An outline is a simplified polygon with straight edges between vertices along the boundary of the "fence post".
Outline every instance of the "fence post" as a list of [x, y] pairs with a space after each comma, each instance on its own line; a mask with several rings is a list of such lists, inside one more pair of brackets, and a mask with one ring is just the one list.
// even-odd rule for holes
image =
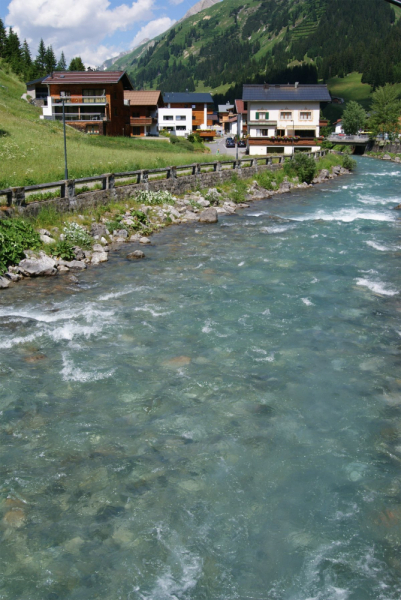
[[12, 192], [11, 190], [6, 193], [7, 202], [7, 206], [11, 207], [12, 205]]
[[115, 177], [114, 173], [110, 173], [112, 174], [108, 174], [107, 181], [107, 185], [109, 190], [114, 190], [115, 188]]
[[23, 187], [14, 187], [12, 188], [11, 189], [11, 202], [13, 205], [20, 206], [24, 206], [25, 204], [25, 188]]
[[177, 179], [177, 170], [176, 166], [172, 166], [170, 169], [170, 177], [173, 179]]
[[216, 172], [220, 172], [222, 170], [222, 166], [220, 161], [219, 161], [215, 163], [215, 170]]
[[74, 179], [70, 179], [65, 181], [65, 187], [67, 195], [68, 200], [74, 200], [75, 196], [75, 181]]
[[193, 175], [197, 175], [201, 173], [201, 168], [199, 163], [194, 163], [192, 167], [192, 173]]
[[62, 199], [66, 197], [66, 187], [65, 182], [60, 185], [60, 198]]

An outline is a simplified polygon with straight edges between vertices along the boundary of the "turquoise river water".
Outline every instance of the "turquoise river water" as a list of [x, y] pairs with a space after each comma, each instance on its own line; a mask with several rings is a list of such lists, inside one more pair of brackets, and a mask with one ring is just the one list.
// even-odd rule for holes
[[211, 226], [190, 225], [169, 228], [156, 236], [143, 261], [126, 261], [129, 245], [112, 254], [109, 263], [79, 274], [80, 285], [67, 284], [67, 278], [26, 281], [0, 295], [0, 600], [400, 600], [401, 594], [401, 270], [400, 213], [391, 209], [401, 201], [401, 167], [359, 158], [357, 172], [315, 188], [260, 202]]

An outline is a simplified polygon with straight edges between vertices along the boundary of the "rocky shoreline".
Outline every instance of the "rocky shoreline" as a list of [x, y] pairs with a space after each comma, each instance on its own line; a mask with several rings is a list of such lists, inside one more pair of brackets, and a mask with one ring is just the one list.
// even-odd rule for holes
[[[75, 273], [85, 270], [88, 266], [95, 265], [108, 261], [110, 251], [120, 248], [122, 243], [136, 243], [144, 246], [151, 243], [149, 233], [145, 235], [143, 231], [129, 235], [129, 230], [138, 223], [138, 214], [142, 215], [154, 232], [168, 225], [197, 222], [206, 224], [218, 222], [219, 215], [235, 214], [237, 209], [250, 207], [248, 202], [268, 199], [276, 195], [287, 193], [294, 189], [304, 189], [350, 173], [350, 171], [340, 166], [333, 166], [330, 170], [322, 169], [311, 184], [300, 183], [298, 178], [287, 178], [279, 185], [272, 180], [272, 190], [265, 189], [255, 180], [246, 188], [245, 203], [231, 201], [229, 193], [220, 192], [215, 188], [210, 188], [204, 196], [199, 191], [180, 197], [171, 196], [171, 201], [158, 206], [144, 203], [138, 209], [127, 209], [120, 221], [120, 229], [109, 230], [106, 225], [108, 221], [106, 216], [102, 217], [100, 222], [93, 221], [89, 230], [77, 223], [76, 227], [81, 229], [91, 236], [93, 244], [90, 250], [85, 250], [78, 245], [74, 246], [74, 260], [65, 260], [56, 256], [50, 256], [42, 250], [38, 252], [26, 249], [24, 258], [16, 265], [8, 267], [8, 271], [0, 278], [0, 289], [6, 289], [23, 279], [43, 276], [68, 275], [69, 283], [79, 283]], [[48, 229], [40, 229], [38, 233], [43, 244], [51, 246], [56, 240]], [[127, 259], [136, 260], [144, 258], [146, 253], [138, 249], [127, 254]], [[77, 220], [83, 219], [82, 215], [77, 215]], [[60, 240], [65, 239], [61, 233]]]

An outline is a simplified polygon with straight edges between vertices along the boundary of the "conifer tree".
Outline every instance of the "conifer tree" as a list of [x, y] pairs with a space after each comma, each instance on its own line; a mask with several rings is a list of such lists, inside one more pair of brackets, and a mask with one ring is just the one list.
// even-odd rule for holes
[[37, 69], [38, 75], [42, 75], [46, 74], [46, 48], [43, 39], [41, 39], [39, 45], [38, 52], [37, 56], [35, 60], [35, 65]]
[[4, 55], [6, 47], [7, 37], [6, 30], [4, 26], [3, 22], [0, 18], [0, 58], [4, 58]]
[[45, 62], [45, 67], [46, 73], [50, 73], [54, 71], [55, 70], [57, 65], [57, 61], [53, 50], [51, 45], [46, 49]]
[[32, 65], [32, 60], [30, 51], [29, 46], [26, 40], [27, 39], [25, 39], [22, 45], [21, 52], [21, 58], [24, 69], [29, 69]]
[[64, 53], [62, 50], [61, 55], [56, 67], [57, 71], [65, 71], [67, 67], [67, 65]]

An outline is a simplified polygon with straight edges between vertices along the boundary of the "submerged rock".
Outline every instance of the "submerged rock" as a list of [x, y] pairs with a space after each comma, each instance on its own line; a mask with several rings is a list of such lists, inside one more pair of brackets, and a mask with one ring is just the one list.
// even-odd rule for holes
[[104, 251], [95, 251], [97, 252], [93, 252], [91, 259], [91, 264], [99, 264], [99, 263], [108, 261], [108, 253]]
[[140, 250], [135, 250], [135, 251], [130, 253], [127, 255], [127, 259], [131, 260], [140, 259], [144, 258], [145, 256], [144, 252]]
[[164, 366], [172, 368], [177, 368], [190, 364], [191, 360], [191, 358], [187, 356], [179, 356], [171, 359], [167, 360], [162, 363], [163, 365]]
[[10, 281], [5, 278], [0, 276], [0, 289], [4, 289], [9, 287]]
[[151, 242], [151, 240], [147, 237], [141, 237], [139, 240], [140, 243], [143, 244], [150, 244]]
[[203, 211], [200, 215], [199, 221], [202, 223], [214, 223], [218, 222], [218, 214], [216, 208], [207, 208], [207, 209]]

